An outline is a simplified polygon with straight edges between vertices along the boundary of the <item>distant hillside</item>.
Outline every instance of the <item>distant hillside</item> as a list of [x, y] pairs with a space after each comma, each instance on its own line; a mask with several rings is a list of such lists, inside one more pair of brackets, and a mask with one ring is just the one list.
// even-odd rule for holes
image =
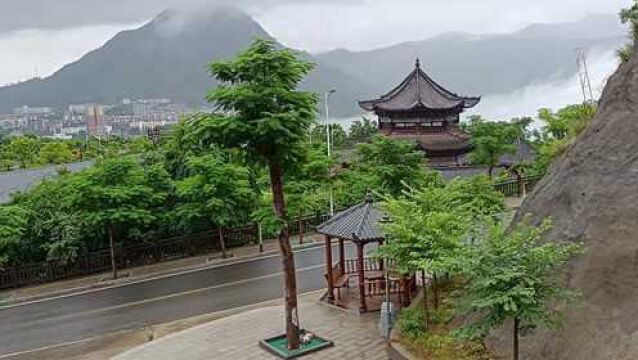
[[[0, 112], [7, 112], [18, 106], [27, 105], [35, 106], [44, 105], [60, 107], [70, 103], [100, 102], [114, 103], [125, 97], [134, 98], [147, 98], [164, 97], [192, 105], [201, 104], [207, 90], [216, 85], [207, 73], [205, 67], [211, 60], [228, 58], [245, 48], [255, 37], [272, 38], [263, 28], [247, 15], [239, 11], [226, 9], [209, 14], [193, 16], [167, 11], [139, 29], [121, 32], [100, 48], [89, 53], [77, 61], [67, 65], [49, 77], [0, 88]], [[338, 87], [341, 96], [334, 98], [335, 115], [355, 112], [356, 104], [352, 101], [360, 89], [367, 87], [356, 79], [328, 65], [319, 64], [302, 86], [307, 89], [322, 93], [332, 87]], [[312, 56], [304, 54], [309, 60], [317, 62]]]
[[330, 64], [355, 77], [362, 79], [371, 86], [371, 90], [377, 95], [387, 92], [411, 70], [416, 57], [420, 57], [424, 68], [439, 82], [453, 91], [470, 95], [485, 95], [509, 93], [535, 83], [545, 82], [551, 78], [560, 79], [576, 74], [576, 48], [586, 49], [597, 48], [605, 50], [616, 48], [626, 41], [626, 31], [621, 25], [616, 15], [591, 15], [577, 22], [558, 24], [536, 24], [513, 33], [477, 36], [463, 33], [448, 33], [423, 41], [402, 43], [394, 46], [367, 51], [355, 52], [341, 49], [316, 55], [320, 62]]

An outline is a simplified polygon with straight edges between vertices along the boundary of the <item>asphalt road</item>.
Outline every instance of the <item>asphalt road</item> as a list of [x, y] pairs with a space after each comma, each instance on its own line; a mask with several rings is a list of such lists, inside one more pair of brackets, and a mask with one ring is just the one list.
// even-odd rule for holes
[[[86, 293], [0, 308], [0, 356], [70, 342], [77, 341], [124, 330], [139, 329], [147, 326], [229, 309], [282, 297], [283, 278], [281, 274], [281, 261], [279, 255], [272, 255], [243, 262], [214, 267]], [[295, 252], [299, 293], [322, 289], [326, 285], [323, 278], [324, 268], [324, 252], [322, 246], [300, 249]], [[347, 248], [348, 254], [353, 249]]]
[[[57, 176], [57, 170], [59, 166], [49, 166], [40, 168], [20, 170], [16, 170], [8, 172], [0, 172], [0, 204], [9, 201], [11, 193], [26, 190], [34, 184], [43, 179]], [[80, 162], [67, 164], [63, 165], [68, 168], [70, 172], [80, 171], [90, 166], [94, 162], [90, 161], [83, 162]]]

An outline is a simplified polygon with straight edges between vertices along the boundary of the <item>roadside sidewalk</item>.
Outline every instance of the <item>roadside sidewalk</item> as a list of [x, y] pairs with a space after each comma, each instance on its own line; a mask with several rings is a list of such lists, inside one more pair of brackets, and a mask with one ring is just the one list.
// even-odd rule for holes
[[[282, 333], [284, 322], [281, 301], [277, 305], [267, 306], [247, 311], [210, 322], [148, 342], [114, 357], [115, 360], [170, 360], [177, 359], [202, 360], [206, 359], [225, 360], [273, 360], [278, 358], [258, 346], [259, 340]], [[385, 342], [377, 330], [378, 313], [355, 315], [346, 311], [318, 303], [322, 291], [299, 295], [299, 314], [302, 327], [334, 342], [335, 346], [303, 357], [306, 359], [329, 360], [356, 359], [377, 360], [388, 359]]]
[[[234, 263], [247, 260], [252, 258], [270, 255], [278, 253], [278, 244], [276, 240], [265, 240], [264, 245], [264, 252], [259, 252], [259, 245], [250, 245], [227, 250], [228, 256], [225, 260], [221, 258], [221, 253], [211, 253], [199, 256], [180, 259], [143, 266], [120, 270], [119, 274], [120, 278], [116, 280], [110, 279], [110, 273], [108, 272], [44, 284], [0, 291], [0, 307], [25, 302], [90, 290], [125, 284], [183, 272]], [[300, 246], [297, 236], [291, 239], [294, 249], [315, 246], [318, 238], [316, 234], [305, 234], [304, 241]]]

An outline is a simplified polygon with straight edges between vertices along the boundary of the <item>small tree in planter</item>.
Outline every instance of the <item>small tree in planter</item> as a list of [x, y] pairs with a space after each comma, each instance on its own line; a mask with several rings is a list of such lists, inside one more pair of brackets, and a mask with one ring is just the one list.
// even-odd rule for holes
[[540, 227], [533, 227], [520, 225], [509, 234], [500, 223], [492, 226], [483, 242], [474, 249], [467, 268], [467, 276], [468, 284], [462, 306], [466, 312], [477, 314], [478, 318], [475, 322], [459, 331], [464, 336], [484, 338], [491, 330], [499, 327], [508, 319], [513, 319], [513, 359], [519, 360], [519, 333], [523, 330], [529, 329], [542, 325], [550, 327], [557, 326], [557, 311], [548, 306], [550, 302], [559, 299], [573, 299], [576, 294], [566, 289], [559, 283], [557, 275], [561, 266], [581, 251], [581, 246], [570, 243], [541, 243], [542, 235], [551, 228], [551, 222], [545, 221]]
[[303, 153], [302, 145], [316, 116], [317, 95], [297, 90], [298, 84], [313, 68], [312, 64], [299, 59], [294, 51], [277, 49], [273, 41], [259, 39], [233, 60], [213, 62], [210, 66], [211, 73], [221, 84], [207, 95], [207, 100], [215, 104], [224, 115], [214, 114], [202, 114], [193, 121], [193, 138], [202, 145], [212, 144], [244, 151], [249, 158], [268, 167], [273, 200], [273, 208], [280, 225], [278, 240], [283, 259], [285, 290], [285, 315], [287, 340], [289, 349], [298, 349], [300, 344], [299, 320], [297, 313], [297, 295], [294, 258], [289, 236], [288, 219], [284, 197], [284, 172], [286, 167], [296, 163]]

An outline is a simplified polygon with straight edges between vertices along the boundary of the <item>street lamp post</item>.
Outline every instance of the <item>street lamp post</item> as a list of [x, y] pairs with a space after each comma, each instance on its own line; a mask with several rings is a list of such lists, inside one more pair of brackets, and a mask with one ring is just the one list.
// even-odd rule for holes
[[[385, 289], [385, 297], [381, 309], [381, 315], [379, 325], [379, 329], [383, 337], [389, 340], [390, 336], [390, 333], [393, 323], [394, 312], [393, 305], [390, 300], [389, 265], [387, 253], [384, 257], [384, 267]], [[387, 224], [392, 223], [392, 219], [386, 215], [380, 220], [380, 224]], [[384, 243], [386, 247], [389, 243], [389, 233], [384, 233]]]
[[[334, 87], [324, 94], [325, 115], [326, 131], [327, 153], [329, 160], [332, 155], [332, 141], [330, 125], [329, 114], [329, 97], [337, 91]], [[329, 200], [330, 211], [330, 215], [333, 216], [334, 214], [334, 208], [333, 191], [331, 185], [330, 189]], [[329, 166], [329, 177], [331, 174], [331, 166]]]

